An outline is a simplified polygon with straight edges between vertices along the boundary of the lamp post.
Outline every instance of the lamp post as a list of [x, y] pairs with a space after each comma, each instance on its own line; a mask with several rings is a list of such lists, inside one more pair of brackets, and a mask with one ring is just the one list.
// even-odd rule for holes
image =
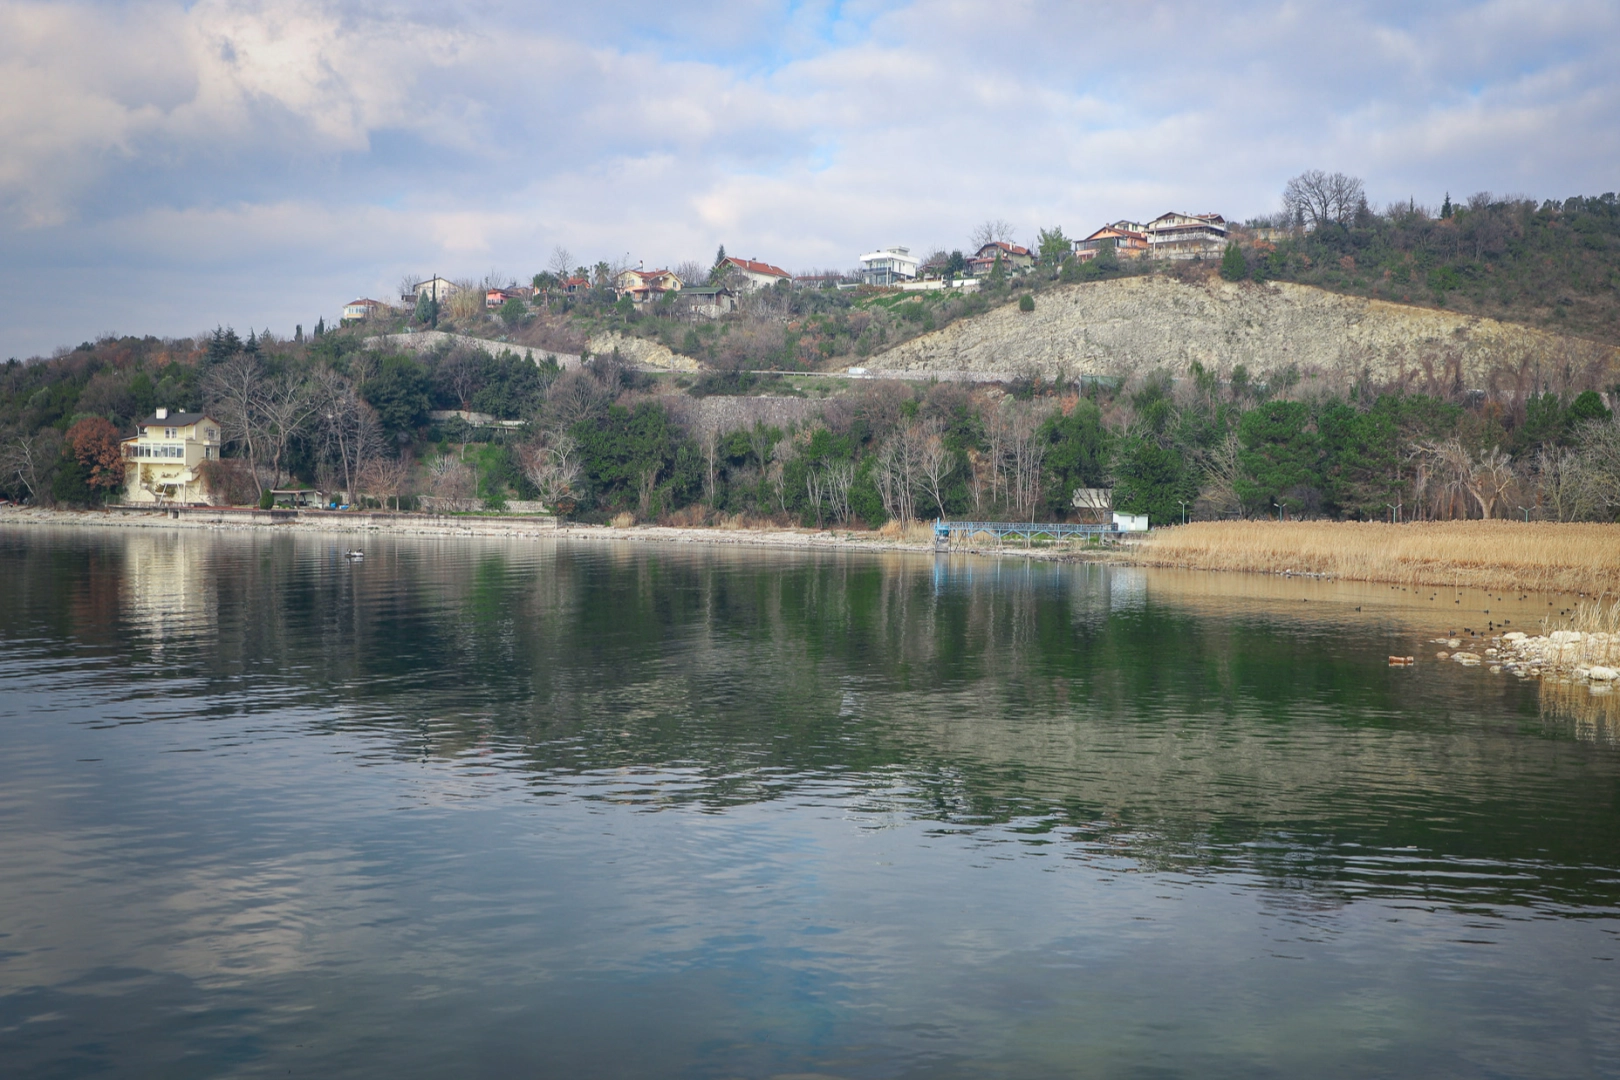
[[1184, 526], [1187, 522], [1187, 509], [1188, 503], [1183, 500], [1177, 500], [1182, 509], [1183, 521]]
[[1524, 514], [1524, 519], [1527, 524], [1528, 522], [1528, 508], [1521, 506], [1516, 507], [1521, 510]]
[[1391, 523], [1400, 523], [1401, 511], [1403, 503], [1387, 504], [1385, 505], [1391, 512]]

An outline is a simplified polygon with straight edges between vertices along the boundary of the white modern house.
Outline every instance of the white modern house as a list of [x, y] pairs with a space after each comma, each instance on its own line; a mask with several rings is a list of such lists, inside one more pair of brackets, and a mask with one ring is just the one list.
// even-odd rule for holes
[[199, 466], [220, 456], [221, 432], [219, 423], [204, 413], [171, 412], [159, 407], [153, 417], [137, 422], [138, 435], [121, 443], [125, 465], [125, 501], [130, 504], [171, 502], [202, 503], [208, 500]]
[[921, 260], [911, 255], [907, 247], [896, 246], [865, 254], [860, 257], [862, 282], [867, 285], [888, 286], [917, 279]]

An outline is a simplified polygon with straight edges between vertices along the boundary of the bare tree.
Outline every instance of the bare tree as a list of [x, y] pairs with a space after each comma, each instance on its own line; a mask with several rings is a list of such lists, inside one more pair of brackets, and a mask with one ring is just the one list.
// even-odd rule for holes
[[535, 441], [519, 450], [519, 459], [525, 475], [539, 492], [541, 501], [553, 511], [560, 500], [571, 494], [581, 475], [582, 467], [578, 457], [579, 444], [564, 430], [542, 432]]
[[472, 469], [464, 462], [450, 455], [441, 455], [427, 462], [429, 488], [440, 505], [454, 511], [471, 509], [474, 499], [476, 479]]
[[272, 487], [280, 485], [282, 477], [282, 461], [290, 444], [306, 432], [318, 409], [318, 401], [307, 380], [289, 372], [263, 383], [256, 411], [256, 437], [271, 465]]
[[1329, 223], [1350, 224], [1366, 202], [1363, 181], [1340, 173], [1329, 174], [1321, 170], [1308, 170], [1287, 181], [1283, 196], [1284, 209], [1291, 220], [1316, 228]]
[[43, 483], [50, 464], [61, 456], [63, 438], [61, 433], [51, 426], [30, 434], [19, 434], [0, 444], [0, 472], [7, 478], [14, 478], [23, 486], [31, 502], [49, 502], [49, 493], [44, 490]]
[[824, 494], [821, 469], [812, 465], [805, 473], [807, 494], [808, 499], [815, 512], [817, 528], [821, 528], [823, 523], [823, 512]]
[[547, 267], [559, 280], [559, 283], [564, 282], [574, 273], [574, 258], [571, 252], [561, 245], [556, 245], [552, 252]]
[[939, 420], [933, 420], [925, 424], [918, 450], [918, 465], [921, 479], [926, 481], [927, 490], [940, 517], [944, 516], [942, 488], [943, 481], [953, 472], [956, 464], [955, 455], [945, 446]]
[[405, 458], [391, 458], [378, 456], [369, 461], [361, 471], [359, 481], [364, 491], [379, 498], [386, 506], [386, 498], [393, 497], [397, 512], [400, 496], [404, 493], [410, 477], [410, 461]]
[[210, 369], [204, 381], [203, 390], [210, 413], [220, 422], [224, 440], [237, 443], [261, 496], [263, 487], [258, 470], [260, 443], [260, 406], [265, 390], [265, 379], [262, 367], [257, 357], [246, 353], [238, 353]]
[[838, 460], [826, 464], [823, 468], [823, 487], [831, 512], [839, 524], [847, 524], [851, 515], [849, 495], [855, 476], [855, 467], [853, 462], [848, 460]]
[[1013, 225], [1003, 219], [996, 218], [986, 220], [971, 231], [969, 243], [972, 251], [976, 252], [988, 244], [996, 242], [1011, 242], [1015, 234]]
[[326, 461], [336, 459], [335, 475], [341, 476], [344, 490], [352, 500], [362, 472], [368, 462], [382, 452], [384, 435], [380, 421], [373, 408], [358, 395], [353, 384], [341, 374], [323, 368], [316, 372], [311, 381], [311, 390], [316, 406], [316, 425], [321, 437]]
[[610, 396], [603, 384], [589, 372], [578, 370], [569, 370], [560, 375], [548, 389], [543, 410], [548, 426], [559, 429], [570, 429], [579, 421], [593, 417], [607, 406]]
[[696, 260], [683, 260], [672, 269], [684, 286], [689, 286], [706, 284], [708, 275], [708, 268]]
[[1045, 442], [1037, 437], [1041, 417], [1028, 403], [1015, 403], [1009, 409], [1006, 424], [1004, 457], [1009, 495], [1009, 509], [1020, 519], [1033, 516], [1041, 485], [1042, 465], [1046, 448]]

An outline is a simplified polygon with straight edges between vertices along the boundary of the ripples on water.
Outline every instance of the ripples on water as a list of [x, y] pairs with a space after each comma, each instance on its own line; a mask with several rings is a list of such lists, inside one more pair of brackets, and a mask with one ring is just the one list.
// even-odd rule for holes
[[373, 541], [364, 564], [345, 563], [337, 540], [200, 534], [0, 531], [0, 867], [0, 1059], [20, 1075], [395, 1075], [920, 1076], [1595, 1075], [1620, 1073], [1619, 766], [1614, 745], [1545, 713], [1536, 686], [1448, 668], [1387, 669], [1414, 633], [1393, 616], [1186, 595], [1137, 572], [976, 560], [462, 541]]

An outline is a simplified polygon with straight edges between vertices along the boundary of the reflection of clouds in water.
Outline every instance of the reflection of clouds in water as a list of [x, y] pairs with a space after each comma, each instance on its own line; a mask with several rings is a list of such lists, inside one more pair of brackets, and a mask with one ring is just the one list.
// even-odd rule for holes
[[1145, 602], [1147, 594], [1147, 577], [1143, 571], [1132, 568], [1116, 568], [1104, 577], [1104, 587], [1107, 592], [1109, 611], [1139, 610]]
[[143, 632], [152, 647], [161, 649], [165, 644], [217, 633], [218, 592], [216, 579], [209, 571], [209, 558], [215, 543], [213, 537], [184, 530], [131, 531], [124, 546], [124, 603], [126, 620]]

